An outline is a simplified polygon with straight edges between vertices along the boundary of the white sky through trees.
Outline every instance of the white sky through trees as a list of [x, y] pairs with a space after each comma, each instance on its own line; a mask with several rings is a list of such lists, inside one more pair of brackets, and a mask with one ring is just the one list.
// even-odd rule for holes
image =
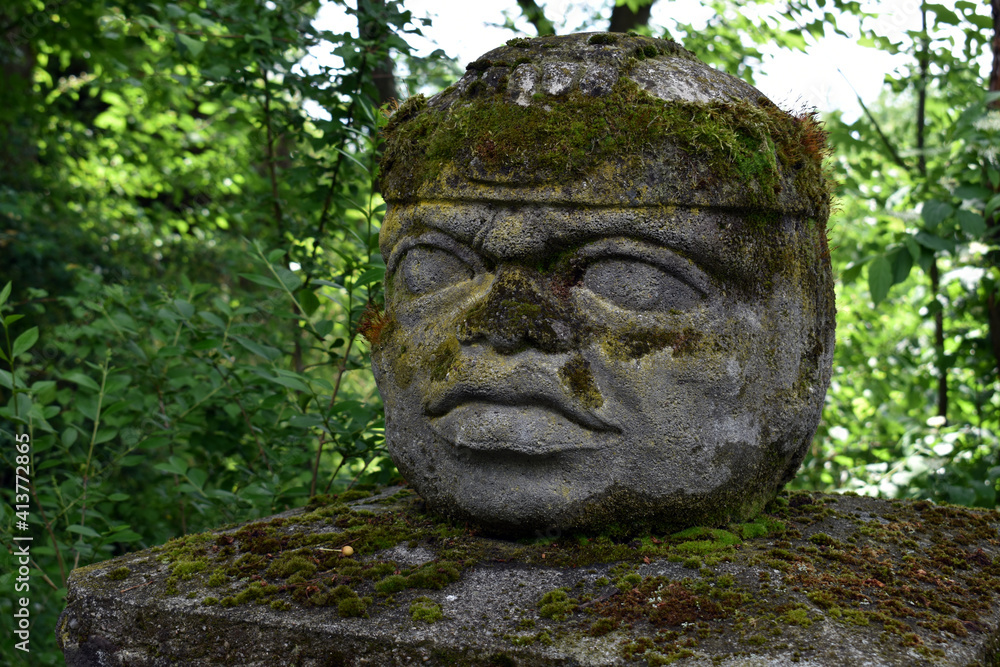
[[[845, 15], [838, 20], [840, 29], [851, 36], [843, 37], [828, 30], [828, 35], [819, 40], [808, 38], [805, 53], [763, 46], [764, 62], [754, 69], [755, 86], [782, 108], [816, 107], [822, 113], [840, 109], [849, 122], [861, 115], [854, 89], [867, 104], [873, 102], [882, 90], [886, 74], [913, 61], [911, 55], [895, 54], [859, 45], [857, 19]], [[420, 0], [407, 0], [404, 4], [416, 20], [429, 17], [432, 25], [420, 27], [425, 38], [409, 36], [408, 40], [418, 55], [426, 55], [439, 47], [462, 66], [517, 34], [502, 25], [508, 18], [528, 36], [535, 34], [534, 28], [523, 18], [515, 0]], [[920, 30], [920, 3], [916, 0], [891, 0], [884, 2], [864, 2], [865, 10], [880, 14], [872, 24], [878, 33], [898, 42], [907, 30]], [[609, 15], [611, 0], [550, 0], [543, 3], [547, 17], [555, 23], [560, 34], [570, 32], [591, 20], [599, 12]], [[650, 23], [651, 27], [672, 29], [675, 21], [704, 25], [712, 11], [697, 0], [658, 0], [653, 6]], [[339, 32], [357, 32], [355, 19], [345, 14], [341, 6], [329, 2], [322, 9], [317, 19], [321, 27]], [[979, 62], [969, 64], [988, 73], [989, 55], [984, 53]], [[746, 7], [743, 14], [755, 13], [757, 7]], [[596, 22], [598, 30], [606, 25], [606, 20]], [[323, 60], [328, 57], [314, 52], [316, 58]], [[760, 10], [774, 9], [765, 4]]]

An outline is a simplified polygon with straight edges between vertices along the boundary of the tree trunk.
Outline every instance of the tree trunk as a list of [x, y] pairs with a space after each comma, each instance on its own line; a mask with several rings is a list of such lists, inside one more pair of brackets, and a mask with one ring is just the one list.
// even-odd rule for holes
[[28, 119], [34, 120], [32, 112], [37, 96], [32, 87], [36, 60], [32, 42], [22, 33], [21, 18], [13, 16], [11, 8], [1, 8], [0, 13], [0, 90], [4, 91], [4, 108], [0, 110], [0, 181], [15, 188], [27, 187], [30, 170], [27, 163], [36, 161], [36, 145], [30, 133]]
[[521, 10], [522, 15], [534, 26], [537, 32], [538, 36], [551, 35], [555, 35], [555, 29], [553, 24], [546, 17], [542, 8], [533, 0], [517, 0], [517, 3]]
[[652, 6], [657, 0], [649, 0], [648, 4], [643, 5], [634, 13], [628, 5], [616, 5], [613, 10], [611, 16], [608, 31], [624, 33], [639, 27], [648, 25]]
[[385, 0], [367, 0], [360, 3], [358, 14], [359, 34], [362, 40], [370, 41], [375, 43], [375, 51], [382, 54], [372, 72], [373, 81], [378, 97], [377, 102], [380, 106], [392, 100], [398, 99], [399, 95], [394, 74], [394, 64], [386, 44], [389, 33], [389, 29], [384, 19]]
[[[923, 38], [920, 41], [920, 51], [917, 55], [919, 67], [916, 127], [917, 166], [920, 177], [926, 182], [927, 174], [925, 137], [926, 131], [926, 107], [929, 61], [929, 45], [927, 35], [927, 13], [926, 6], [921, 4]], [[947, 368], [944, 346], [943, 313], [940, 309], [934, 316], [934, 336], [936, 352], [937, 378], [937, 415], [947, 419], [948, 405]], [[932, 260], [930, 267], [931, 297], [936, 298], [939, 291], [939, 268], [936, 255]]]
[[[988, 90], [991, 91], [1000, 91], [1000, 0], [991, 0], [992, 12], [994, 35], [992, 43], [993, 51], [992, 70]], [[1000, 99], [992, 101], [991, 106], [996, 109], [1000, 109]]]
[[[998, 296], [996, 287], [991, 287], [987, 295], [986, 301], [987, 317], [989, 327], [991, 346], [996, 364], [997, 373], [1000, 373], [1000, 296]], [[991, 0], [994, 33], [992, 43], [993, 57], [991, 74], [988, 88], [990, 92], [1000, 91], [1000, 0]], [[1000, 212], [994, 212], [992, 218], [986, 221], [988, 226], [987, 239], [995, 239], [1000, 233]], [[992, 108], [1000, 110], [1000, 98], [989, 103]], [[1000, 253], [993, 252], [991, 260], [996, 264], [1000, 258]], [[984, 178], [986, 185], [991, 185], [988, 178]], [[1000, 188], [994, 188], [996, 193]]]

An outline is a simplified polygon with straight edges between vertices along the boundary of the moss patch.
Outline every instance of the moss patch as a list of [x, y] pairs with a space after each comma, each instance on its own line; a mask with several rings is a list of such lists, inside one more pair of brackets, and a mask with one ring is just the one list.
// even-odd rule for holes
[[430, 624], [445, 618], [441, 606], [429, 598], [425, 597], [421, 597], [414, 600], [410, 605], [409, 609], [411, 618], [415, 621], [420, 621]]
[[581, 355], [576, 354], [567, 361], [559, 371], [559, 376], [562, 382], [567, 386], [574, 396], [578, 398], [581, 404], [589, 408], [597, 408], [604, 404], [603, 398], [596, 384], [588, 362]]

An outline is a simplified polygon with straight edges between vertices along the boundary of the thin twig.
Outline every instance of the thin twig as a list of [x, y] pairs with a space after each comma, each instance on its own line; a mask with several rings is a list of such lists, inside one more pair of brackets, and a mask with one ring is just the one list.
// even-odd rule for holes
[[154, 582], [151, 580], [140, 584], [138, 584], [118, 591], [119, 593], [123, 593], [132, 590], [149, 585]]
[[47, 518], [44, 508], [41, 503], [33, 483], [29, 487], [36, 506], [39, 510], [40, 515], [56, 555], [60, 571], [60, 579], [65, 587], [67, 580], [64, 559], [58, 541], [52, 528], [52, 523]]
[[329, 480], [324, 490], [324, 493], [329, 493], [332, 484], [336, 477], [339, 472], [349, 459], [350, 458], [342, 455], [342, 459], [334, 471]]
[[[338, 367], [337, 373], [334, 386], [327, 409], [328, 413], [333, 406], [338, 395], [342, 380], [343, 375], [346, 371], [346, 367], [353, 344], [357, 337], [358, 333], [354, 332], [349, 337], [344, 354]], [[321, 456], [326, 439], [325, 431], [320, 438], [314, 463], [310, 491], [310, 496], [314, 496], [316, 492], [317, 481]], [[350, 305], [351, 297], [349, 293], [348, 298], [348, 319], [350, 316]]]
[[[167, 414], [165, 404], [161, 387], [157, 383], [156, 388], [160, 412], [163, 418], [165, 427], [168, 431], [171, 427], [171, 422]], [[186, 536], [186, 507], [182, 495], [179, 499], [180, 507], [181, 532]], [[179, 489], [180, 480], [176, 472], [172, 474], [175, 489]], [[173, 456], [173, 443], [172, 439], [169, 448], [169, 454]], [[178, 327], [178, 336], [180, 330]]]
[[871, 122], [880, 138], [896, 164], [907, 171], [911, 169], [899, 155], [868, 108], [864, 103], [860, 95], [843, 72], [838, 67], [838, 72], [842, 75], [855, 94], [858, 102], [869, 121]]
[[[84, 471], [80, 522], [81, 527], [85, 526], [87, 507], [87, 496], [92, 458], [101, 419], [101, 412], [110, 362], [111, 351], [108, 347], [102, 373], [102, 377], [94, 419], [94, 424]], [[77, 550], [74, 559], [73, 569], [77, 568], [81, 553]]]

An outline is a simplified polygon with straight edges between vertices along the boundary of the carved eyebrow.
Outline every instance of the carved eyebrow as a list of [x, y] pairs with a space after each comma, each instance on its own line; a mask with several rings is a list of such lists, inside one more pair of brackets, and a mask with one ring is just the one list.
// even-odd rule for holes
[[396, 244], [386, 262], [386, 271], [390, 274], [394, 273], [400, 261], [407, 251], [417, 246], [430, 246], [440, 248], [453, 253], [460, 259], [470, 266], [475, 273], [479, 273], [485, 270], [485, 265], [481, 258], [475, 251], [446, 234], [439, 231], [427, 231], [417, 235], [406, 237]]
[[708, 274], [693, 261], [660, 244], [624, 237], [606, 237], [582, 246], [578, 251], [577, 256], [588, 260], [619, 258], [639, 260], [654, 265], [686, 283], [704, 296], [711, 294], [711, 280]]

